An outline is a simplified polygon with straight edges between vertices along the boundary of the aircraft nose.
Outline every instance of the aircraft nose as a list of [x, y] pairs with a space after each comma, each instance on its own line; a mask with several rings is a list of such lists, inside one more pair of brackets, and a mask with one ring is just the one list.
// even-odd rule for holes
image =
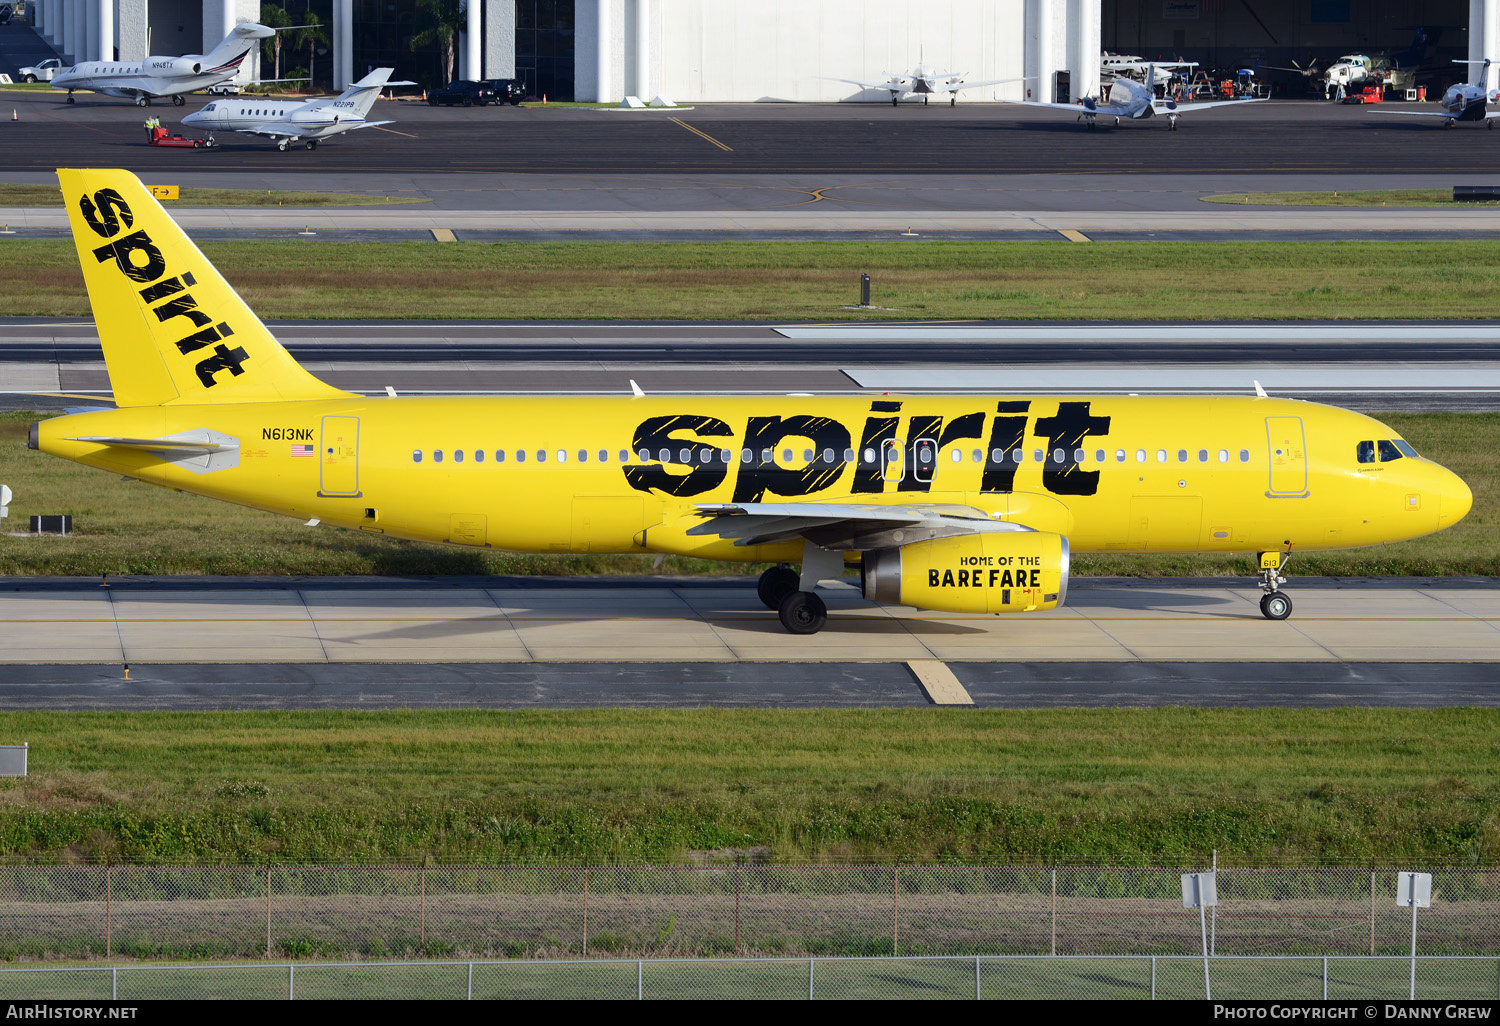
[[1440, 488], [1439, 521], [1440, 528], [1450, 527], [1464, 518], [1471, 511], [1473, 498], [1471, 488], [1457, 475], [1447, 471], [1447, 479]]

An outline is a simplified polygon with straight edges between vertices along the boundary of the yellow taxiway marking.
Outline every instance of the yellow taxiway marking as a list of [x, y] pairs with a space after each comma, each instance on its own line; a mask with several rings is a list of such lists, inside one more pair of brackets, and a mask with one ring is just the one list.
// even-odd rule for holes
[[411, 134], [394, 130], [381, 126], [371, 126], [376, 128], [381, 131], [399, 135], [409, 138], [419, 138], [418, 136]]
[[452, 229], [443, 228], [434, 228], [429, 230], [437, 242], [456, 242], [456, 237]]
[[670, 118], [671, 121], [709, 142], [725, 152], [732, 152], [732, 148], [717, 139], [677, 118]]
[[1090, 238], [1079, 231], [1072, 229], [1058, 229], [1059, 233], [1071, 242], [1091, 242]]
[[911, 660], [907, 665], [930, 700], [935, 705], [974, 705], [973, 699], [946, 664], [938, 660]]

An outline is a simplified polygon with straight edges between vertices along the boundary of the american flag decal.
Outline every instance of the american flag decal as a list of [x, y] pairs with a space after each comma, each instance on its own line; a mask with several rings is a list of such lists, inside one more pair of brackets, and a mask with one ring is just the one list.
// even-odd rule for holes
[[312, 444], [292, 444], [290, 447], [290, 455], [293, 457], [311, 457], [315, 454]]

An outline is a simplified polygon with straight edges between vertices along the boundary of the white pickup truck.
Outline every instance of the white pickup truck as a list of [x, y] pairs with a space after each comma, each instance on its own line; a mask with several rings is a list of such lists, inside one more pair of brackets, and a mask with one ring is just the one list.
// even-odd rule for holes
[[18, 75], [19, 81], [31, 83], [42, 81], [50, 82], [54, 76], [64, 70], [64, 66], [59, 58], [49, 58], [36, 65], [19, 69]]

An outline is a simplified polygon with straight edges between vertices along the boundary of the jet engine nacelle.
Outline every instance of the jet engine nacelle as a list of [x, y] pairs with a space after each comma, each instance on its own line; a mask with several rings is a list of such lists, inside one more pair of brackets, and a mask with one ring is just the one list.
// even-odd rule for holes
[[147, 72], [153, 75], [164, 77], [190, 77], [200, 75], [203, 67], [201, 57], [184, 57], [170, 58], [147, 58], [145, 65]]
[[976, 534], [937, 539], [863, 554], [864, 597], [877, 601], [939, 611], [979, 613], [1028, 612], [1055, 608], [1065, 601], [1070, 558], [1068, 541], [1061, 534], [1027, 531]]

